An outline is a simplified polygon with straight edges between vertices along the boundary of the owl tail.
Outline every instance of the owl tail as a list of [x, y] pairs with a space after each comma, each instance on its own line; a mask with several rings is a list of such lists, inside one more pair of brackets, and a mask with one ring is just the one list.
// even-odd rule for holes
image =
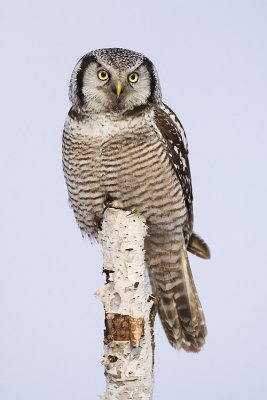
[[173, 236], [172, 240], [167, 242], [165, 237], [164, 243], [159, 243], [159, 237], [156, 238], [157, 246], [152, 237], [148, 237], [147, 254], [147, 258], [150, 280], [153, 292], [160, 292], [159, 310], [159, 314], [164, 330], [171, 345], [178, 349], [182, 348], [189, 352], [198, 352], [205, 343], [205, 337], [207, 333], [203, 311], [196, 291], [188, 259], [186, 249], [184, 243], [179, 249], [177, 243], [173, 242]]
[[205, 242], [201, 237], [194, 233], [192, 233], [189, 240], [187, 247], [187, 250], [199, 257], [203, 258], [204, 259], [209, 259], [210, 257], [210, 251], [208, 246]]

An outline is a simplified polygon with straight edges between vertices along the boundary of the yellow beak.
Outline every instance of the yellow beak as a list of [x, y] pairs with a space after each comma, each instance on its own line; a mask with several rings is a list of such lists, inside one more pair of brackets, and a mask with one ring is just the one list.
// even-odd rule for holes
[[117, 93], [118, 98], [121, 92], [122, 86], [122, 85], [120, 80], [118, 80], [118, 82], [116, 86], [117, 92]]

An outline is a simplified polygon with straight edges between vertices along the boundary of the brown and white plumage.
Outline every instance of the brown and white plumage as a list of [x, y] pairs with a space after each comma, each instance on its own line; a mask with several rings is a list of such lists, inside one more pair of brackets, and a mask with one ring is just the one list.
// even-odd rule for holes
[[[80, 229], [85, 236], [96, 238], [103, 216], [104, 207], [106, 200], [121, 200], [126, 207], [135, 207], [146, 217], [148, 226], [148, 235], [145, 241], [146, 257], [151, 285], [154, 292], [160, 292], [159, 315], [170, 343], [177, 348], [183, 347], [187, 351], [199, 351], [205, 340], [206, 330], [204, 317], [194, 284], [187, 256], [187, 250], [203, 258], [209, 258], [209, 250], [204, 241], [193, 233], [192, 189], [186, 137], [182, 126], [175, 115], [161, 100], [161, 93], [157, 73], [152, 63], [145, 57], [138, 53], [122, 49], [102, 49], [87, 54], [77, 64], [72, 75], [70, 87], [70, 97], [73, 104], [65, 123], [63, 138], [63, 166], [68, 189], [70, 202]], [[101, 71], [107, 71], [108, 77], [102, 82]]]

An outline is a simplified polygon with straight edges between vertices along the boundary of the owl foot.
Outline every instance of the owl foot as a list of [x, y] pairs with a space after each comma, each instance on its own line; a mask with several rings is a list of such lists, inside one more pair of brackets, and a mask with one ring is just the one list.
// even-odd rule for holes
[[126, 210], [131, 212], [131, 214], [141, 215], [141, 213], [137, 207], [136, 206], [132, 206], [125, 209]]
[[129, 211], [130, 213], [129, 215], [135, 214], [136, 215], [141, 215], [141, 213], [136, 206], [134, 206], [124, 207], [122, 202], [120, 201], [114, 200], [116, 201], [112, 202], [109, 206], [108, 205], [105, 209], [109, 207], [117, 209], [120, 209], [125, 211]]
[[130, 211], [131, 214], [135, 214], [139, 215], [141, 214], [137, 207], [136, 206], [132, 206], [126, 207], [122, 201], [120, 200], [106, 200], [104, 204], [105, 204], [105, 206], [104, 210], [107, 210], [105, 209], [109, 208], [121, 209], [125, 211]]
[[110, 208], [121, 209], [125, 209], [123, 202], [119, 200], [106, 200], [105, 203], [105, 209]]

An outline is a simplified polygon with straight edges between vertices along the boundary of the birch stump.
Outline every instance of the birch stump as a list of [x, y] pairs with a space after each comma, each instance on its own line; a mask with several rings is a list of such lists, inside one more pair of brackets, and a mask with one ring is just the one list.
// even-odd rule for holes
[[152, 330], [153, 320], [151, 311], [153, 303], [147, 289], [144, 258], [144, 240], [147, 230], [144, 217], [124, 210], [109, 207], [104, 214], [102, 236], [104, 267], [107, 279], [107, 283], [96, 291], [95, 295], [103, 303], [105, 310], [104, 357], [102, 362], [105, 366], [106, 384], [106, 393], [102, 395], [105, 400], [152, 400], [153, 384], [153, 349]]

